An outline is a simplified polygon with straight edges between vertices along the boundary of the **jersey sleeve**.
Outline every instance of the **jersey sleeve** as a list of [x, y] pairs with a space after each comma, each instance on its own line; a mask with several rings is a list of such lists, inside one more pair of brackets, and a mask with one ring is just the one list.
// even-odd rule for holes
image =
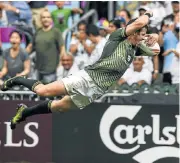
[[109, 40], [116, 41], [120, 41], [126, 38], [127, 38], [127, 36], [125, 32], [125, 28], [120, 28], [114, 32], [110, 35]]
[[149, 47], [142, 43], [140, 43], [137, 49], [137, 55], [140, 56], [154, 56], [155, 54], [154, 53]]

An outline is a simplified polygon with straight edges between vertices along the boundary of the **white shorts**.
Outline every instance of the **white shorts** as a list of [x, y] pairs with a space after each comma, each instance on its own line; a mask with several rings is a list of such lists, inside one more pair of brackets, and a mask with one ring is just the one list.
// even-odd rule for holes
[[104, 94], [104, 91], [95, 84], [94, 82], [85, 70], [80, 70], [80, 71], [72, 75], [70, 75], [62, 79], [62, 83], [63, 82], [65, 87], [68, 94], [71, 98], [74, 103], [78, 108], [82, 109]]

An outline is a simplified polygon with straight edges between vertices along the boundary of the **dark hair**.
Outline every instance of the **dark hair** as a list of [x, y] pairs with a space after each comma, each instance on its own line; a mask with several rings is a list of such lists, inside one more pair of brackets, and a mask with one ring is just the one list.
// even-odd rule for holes
[[131, 19], [131, 15], [129, 11], [126, 9], [122, 9], [119, 11], [123, 11], [126, 12], [127, 15], [129, 19]]
[[173, 1], [170, 3], [175, 4], [179, 4], [179, 1]]
[[121, 28], [122, 23], [124, 23], [125, 25], [125, 23], [118, 19], [114, 19], [112, 20], [108, 23], [112, 23], [115, 27], [116, 25], [116, 28]]
[[[135, 19], [132, 19], [128, 22], [126, 26], [130, 25], [131, 24], [137, 20], [137, 18], [133, 18]], [[139, 32], [140, 32], [142, 28], [146, 28], [148, 32], [148, 25], [145, 25], [145, 26], [138, 30], [136, 31]]]
[[84, 21], [82, 21], [78, 23], [77, 27], [79, 28], [79, 26], [83, 25], [87, 26], [87, 23]]
[[23, 37], [21, 32], [17, 30], [13, 30], [9, 35], [9, 37], [11, 37], [13, 33], [17, 33], [19, 36], [21, 41]]
[[86, 33], [87, 33], [87, 35], [93, 34], [91, 35], [95, 36], [99, 36], [100, 34], [99, 35], [99, 31], [98, 27], [92, 24], [88, 25]]

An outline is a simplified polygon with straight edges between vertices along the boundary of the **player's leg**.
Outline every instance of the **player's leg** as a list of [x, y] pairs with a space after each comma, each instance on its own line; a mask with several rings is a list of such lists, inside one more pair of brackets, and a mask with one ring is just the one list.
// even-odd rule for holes
[[67, 95], [67, 91], [66, 90], [63, 82], [61, 81], [56, 81], [49, 84], [45, 84], [47, 85], [41, 84], [41, 83], [35, 86], [34, 85], [33, 92], [35, 92], [37, 95], [42, 96], [49, 97], [54, 96]]
[[56, 81], [49, 84], [43, 85], [40, 81], [31, 79], [26, 79], [26, 78], [22, 76], [20, 77], [16, 77], [9, 79], [6, 81], [4, 83], [1, 89], [3, 91], [5, 91], [12, 87], [16, 85], [22, 85], [26, 87], [30, 90], [34, 92], [40, 96], [51, 96], [66, 95], [67, 93], [65, 88], [63, 82], [59, 81]]
[[6, 91], [14, 86], [20, 85], [18, 86], [23, 85], [25, 88], [26, 86], [29, 90], [33, 90], [34, 86], [35, 86], [41, 83], [40, 81], [31, 79], [28, 79], [24, 76], [16, 76], [14, 77], [9, 79], [5, 81], [4, 82], [1, 88], [2, 91]]
[[28, 117], [39, 114], [48, 114], [54, 112], [65, 112], [71, 109], [77, 109], [76, 105], [73, 102], [70, 97], [71, 96], [66, 96], [59, 100], [53, 100], [45, 101], [41, 103], [31, 107], [27, 107], [26, 105], [22, 104], [18, 105], [17, 111], [16, 115], [12, 118], [11, 123], [11, 128], [13, 129], [17, 126], [15, 125], [23, 121]]

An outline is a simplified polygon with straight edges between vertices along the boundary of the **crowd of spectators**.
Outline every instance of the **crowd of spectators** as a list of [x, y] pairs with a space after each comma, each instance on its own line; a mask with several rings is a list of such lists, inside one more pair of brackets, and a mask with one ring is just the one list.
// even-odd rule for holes
[[[0, 84], [2, 84], [4, 80], [14, 76], [23, 75], [32, 78], [38, 79], [45, 83], [49, 83], [61, 79], [82, 69], [86, 66], [94, 63], [101, 57], [102, 51], [110, 34], [117, 30], [119, 28], [125, 27], [128, 21], [143, 14], [148, 10], [152, 10], [154, 15], [149, 24], [148, 34], [153, 33], [159, 33], [159, 45], [162, 47], [159, 56], [150, 57], [137, 55], [129, 68], [118, 82], [119, 85], [126, 83], [130, 85], [137, 83], [140, 85], [144, 83], [148, 84], [165, 82], [171, 84], [179, 84], [179, 70], [180, 52], [179, 31], [180, 27], [179, 8], [180, 8], [179, 1], [166, 1], [162, 2], [142, 1], [135, 11], [130, 11], [126, 8], [120, 10], [116, 12], [116, 17], [112, 20], [108, 20], [105, 18], [100, 18], [97, 24], [90, 24], [86, 21], [80, 22], [77, 27], [77, 31], [73, 31], [70, 43], [70, 48], [66, 50], [65, 42], [65, 38], [63, 38], [63, 33], [68, 27], [68, 19], [73, 14], [78, 14], [83, 15], [83, 10], [80, 8], [75, 8], [69, 9], [64, 7], [64, 1], [58, 1], [54, 2], [57, 7], [57, 9], [51, 12], [47, 9], [47, 1], [40, 1], [36, 2], [32, 1], [11, 1], [7, 2], [0, 2], [0, 27], [5, 27], [20, 24], [28, 27], [32, 29], [32, 39], [28, 40], [25, 48], [21, 48], [21, 42], [24, 38], [24, 33], [18, 29], [12, 31], [9, 36], [9, 40], [11, 47], [4, 50], [0, 41]], [[30, 56], [35, 53], [35, 57]]]

